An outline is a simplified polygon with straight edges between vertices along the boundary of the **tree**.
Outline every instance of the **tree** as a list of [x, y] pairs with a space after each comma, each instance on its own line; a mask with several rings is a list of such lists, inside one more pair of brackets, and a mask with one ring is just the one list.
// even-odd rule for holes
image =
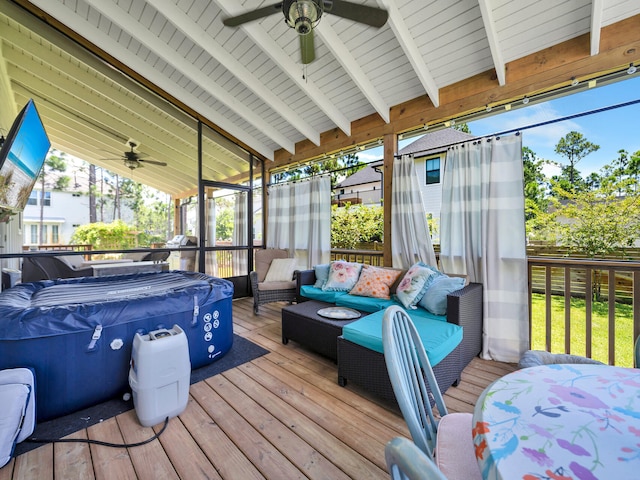
[[576, 164], [587, 155], [595, 151], [599, 150], [600, 146], [590, 142], [580, 133], [575, 131], [571, 131], [556, 144], [555, 148], [555, 152], [567, 159], [568, 164], [563, 165], [563, 176], [567, 177], [572, 190], [575, 189], [577, 180], [581, 177], [575, 168]]
[[359, 243], [367, 242], [382, 241], [383, 237], [383, 208], [379, 206], [354, 206], [348, 203], [345, 207], [332, 206], [331, 221], [331, 242], [332, 248], [336, 248], [355, 249]]
[[274, 175], [275, 182], [294, 181], [306, 177], [327, 173], [331, 173], [331, 186], [332, 188], [343, 179], [364, 168], [365, 164], [360, 162], [357, 154], [351, 153], [344, 155], [329, 157], [324, 160], [292, 170], [284, 171]]
[[41, 245], [45, 244], [47, 239], [44, 236], [44, 205], [46, 182], [46, 175], [53, 172], [62, 172], [66, 171], [66, 164], [65, 153], [53, 150], [46, 158], [40, 173], [41, 186], [40, 207], [39, 232], [39, 242]]
[[89, 166], [89, 222], [94, 224], [97, 220], [96, 203], [96, 169], [95, 165], [91, 164]]
[[542, 168], [545, 161], [538, 158], [536, 154], [530, 148], [525, 146], [522, 150], [524, 173], [525, 218], [528, 220], [535, 216], [538, 211], [546, 208], [547, 202], [545, 198], [545, 177]]
[[462, 122], [464, 123], [457, 123], [452, 126], [453, 129], [456, 130], [469, 134], [471, 134], [471, 131], [468, 125], [469, 124]]

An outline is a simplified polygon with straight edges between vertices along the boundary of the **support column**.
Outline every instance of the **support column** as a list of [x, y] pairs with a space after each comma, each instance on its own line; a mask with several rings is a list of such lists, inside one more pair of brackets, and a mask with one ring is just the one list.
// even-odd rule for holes
[[384, 135], [384, 151], [383, 184], [383, 203], [384, 225], [383, 242], [384, 246], [383, 253], [383, 265], [391, 268], [392, 264], [391, 237], [391, 208], [392, 202], [391, 198], [393, 165], [395, 155], [397, 151], [397, 135], [392, 133]]

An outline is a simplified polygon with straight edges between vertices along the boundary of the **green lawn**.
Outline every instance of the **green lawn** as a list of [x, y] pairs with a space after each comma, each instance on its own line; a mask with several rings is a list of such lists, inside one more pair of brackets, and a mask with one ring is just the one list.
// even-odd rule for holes
[[[633, 328], [632, 305], [616, 304], [615, 319], [615, 365], [625, 367], [633, 367]], [[592, 358], [608, 364], [608, 302], [593, 302], [592, 313]], [[585, 355], [586, 351], [585, 318], [585, 300], [577, 298], [571, 298], [571, 354]], [[532, 329], [531, 348], [537, 350], [546, 350], [545, 339], [545, 299], [543, 294], [532, 294]], [[558, 296], [552, 296], [552, 342], [551, 349], [552, 353], [564, 353], [565, 330], [564, 319], [564, 297]]]

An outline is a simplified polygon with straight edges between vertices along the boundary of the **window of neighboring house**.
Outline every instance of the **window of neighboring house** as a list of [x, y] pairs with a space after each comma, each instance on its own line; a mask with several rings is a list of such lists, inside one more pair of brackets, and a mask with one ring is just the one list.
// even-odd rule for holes
[[42, 228], [42, 233], [43, 243], [47, 244], [48, 243], [48, 227], [47, 225], [43, 225]]
[[51, 204], [51, 192], [44, 192], [42, 203], [45, 206], [50, 206]]
[[36, 190], [32, 190], [29, 196], [27, 203], [27, 205], [37, 205], [38, 191]]
[[37, 244], [39, 243], [38, 238], [38, 230], [37, 225], [30, 225], [30, 243], [33, 244]]
[[426, 185], [440, 183], [440, 157], [435, 158], [427, 159], [425, 163], [426, 165]]
[[54, 244], [58, 244], [59, 242], [59, 226], [57, 225], [52, 225], [51, 232], [51, 243]]

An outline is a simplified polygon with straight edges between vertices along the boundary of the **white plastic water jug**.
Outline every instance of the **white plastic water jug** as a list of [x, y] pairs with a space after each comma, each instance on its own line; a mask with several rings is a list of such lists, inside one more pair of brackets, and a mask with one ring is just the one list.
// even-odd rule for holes
[[141, 425], [148, 427], [162, 422], [167, 417], [173, 417], [179, 415], [186, 407], [188, 400], [191, 368], [187, 338], [184, 332], [177, 324], [170, 329], [159, 329], [144, 335], [137, 333], [133, 339], [131, 366], [129, 373], [129, 384], [132, 390], [135, 410]]

